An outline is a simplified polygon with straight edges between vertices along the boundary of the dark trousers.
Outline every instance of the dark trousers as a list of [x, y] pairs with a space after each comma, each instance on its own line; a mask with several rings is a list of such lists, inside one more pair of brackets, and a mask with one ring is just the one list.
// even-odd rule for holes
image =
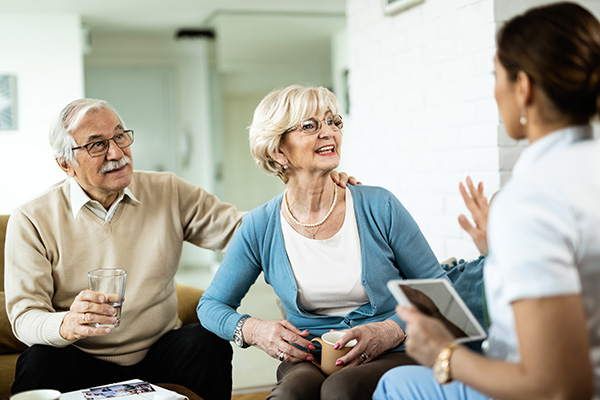
[[15, 381], [11, 389], [12, 393], [41, 388], [57, 389], [63, 393], [137, 378], [153, 383], [164, 383], [179, 384], [191, 390], [206, 400], [231, 399], [232, 381], [232, 349], [230, 343], [218, 337], [198, 324], [192, 324], [169, 332], [159, 339], [150, 349], [143, 361], [131, 366], [123, 366], [99, 360], [72, 345], [62, 348], [40, 345], [34, 345], [23, 352], [17, 361]]
[[343, 369], [329, 376], [324, 375], [319, 368], [309, 362], [291, 363], [283, 363], [278, 367], [277, 374], [278, 382], [266, 399], [305, 400], [370, 400], [382, 375], [389, 370], [397, 366], [417, 364], [414, 360], [403, 352], [394, 352], [385, 354], [368, 363]]

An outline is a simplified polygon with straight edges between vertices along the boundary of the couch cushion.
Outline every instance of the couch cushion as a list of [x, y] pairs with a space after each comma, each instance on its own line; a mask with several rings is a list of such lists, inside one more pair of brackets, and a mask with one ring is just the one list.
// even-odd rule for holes
[[8, 354], [19, 353], [28, 347], [18, 340], [14, 335], [10, 324], [8, 318], [5, 307], [5, 294], [2, 290], [0, 293], [0, 304], [2, 304], [0, 312], [0, 354]]
[[199, 300], [204, 291], [194, 287], [177, 283], [178, 309], [178, 314], [184, 325], [192, 323], [197, 323], [199, 322], [196, 310]]
[[15, 374], [15, 368], [16, 364], [19, 354], [11, 354], [9, 355], [0, 355], [0, 399], [8, 399], [10, 396], [10, 389], [14, 380]]

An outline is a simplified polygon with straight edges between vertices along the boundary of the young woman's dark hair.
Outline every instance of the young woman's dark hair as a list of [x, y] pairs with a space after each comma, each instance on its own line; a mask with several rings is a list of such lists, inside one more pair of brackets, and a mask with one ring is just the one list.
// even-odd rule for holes
[[532, 9], [506, 23], [497, 35], [497, 52], [498, 60], [507, 71], [509, 79], [515, 81], [519, 71], [525, 72], [536, 85], [543, 90], [559, 115], [574, 124], [587, 124], [600, 108], [600, 23], [591, 13], [579, 5], [568, 2], [562, 2]]

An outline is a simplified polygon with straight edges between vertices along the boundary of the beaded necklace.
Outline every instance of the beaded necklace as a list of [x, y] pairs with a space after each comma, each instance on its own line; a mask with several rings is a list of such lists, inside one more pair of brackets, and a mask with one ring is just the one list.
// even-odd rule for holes
[[[308, 224], [310, 223], [303, 223], [298, 220], [294, 215], [291, 209], [287, 200], [287, 188], [284, 194], [283, 202], [284, 202], [289, 215], [293, 222], [300, 226], [307, 228], [312, 228], [317, 227], [323, 224], [328, 218], [331, 214], [336, 204], [337, 200], [337, 187], [334, 182], [334, 195], [332, 203], [328, 211], [323, 218], [323, 219], [316, 223]], [[314, 233], [313, 236], [314, 239]]]

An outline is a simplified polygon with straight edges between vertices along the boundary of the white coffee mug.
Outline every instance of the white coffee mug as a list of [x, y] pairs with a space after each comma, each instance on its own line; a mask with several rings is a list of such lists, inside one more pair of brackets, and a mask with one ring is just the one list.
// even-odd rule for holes
[[10, 400], [59, 400], [61, 394], [59, 391], [50, 389], [38, 389], [29, 391], [17, 393], [10, 397]]

